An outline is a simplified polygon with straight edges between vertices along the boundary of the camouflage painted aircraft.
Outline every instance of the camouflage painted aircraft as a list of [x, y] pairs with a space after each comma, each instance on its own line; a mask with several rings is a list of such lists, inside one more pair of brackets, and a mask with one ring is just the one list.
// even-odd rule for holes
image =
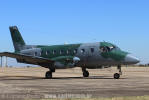
[[119, 79], [122, 74], [121, 67], [121, 65], [126, 65], [135, 64], [139, 62], [139, 59], [133, 56], [129, 53], [121, 50], [120, 48], [115, 45], [111, 43], [105, 42], [89, 43], [75, 44], [55, 45], [50, 46], [40, 45], [26, 45], [17, 27], [16, 26], [12, 26], [11, 28], [10, 26], [10, 31], [15, 51], [16, 52], [10, 53], [12, 52], [4, 52], [0, 53], [0, 56], [5, 56], [9, 57], [16, 58], [17, 62], [31, 64], [39, 65], [41, 66], [49, 69], [49, 71], [45, 73], [45, 78], [50, 79], [52, 78], [52, 73], [57, 69], [63, 69], [68, 68], [81, 67], [82, 68], [83, 76], [85, 77], [89, 77], [89, 73], [86, 69], [98, 69], [103, 68], [103, 66], [109, 67], [113, 66], [117, 66], [119, 73], [115, 73], [114, 76], [115, 79]]

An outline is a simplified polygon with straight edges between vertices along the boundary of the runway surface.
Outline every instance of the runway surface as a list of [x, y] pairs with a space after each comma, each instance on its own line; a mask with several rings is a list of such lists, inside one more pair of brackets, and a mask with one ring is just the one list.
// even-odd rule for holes
[[56, 70], [56, 71], [53, 75], [54, 79], [44, 79], [45, 73], [49, 69], [41, 68], [0, 68], [0, 100], [4, 100], [8, 99], [9, 100], [13, 98], [15, 100], [19, 100], [25, 98], [25, 99], [30, 98], [40, 99], [41, 98], [70, 98], [70, 97], [74, 98], [78, 97], [79, 98], [84, 98], [109, 97], [134, 96], [138, 96], [149, 95], [149, 68], [141, 67], [132, 67], [128, 68], [124, 67], [121, 69], [123, 70], [123, 74], [120, 79], [116, 80], [117, 79], [113, 79], [113, 74], [118, 71], [114, 68], [103, 69], [87, 70], [91, 73], [89, 78], [82, 78], [82, 73], [80, 68], [70, 69]]

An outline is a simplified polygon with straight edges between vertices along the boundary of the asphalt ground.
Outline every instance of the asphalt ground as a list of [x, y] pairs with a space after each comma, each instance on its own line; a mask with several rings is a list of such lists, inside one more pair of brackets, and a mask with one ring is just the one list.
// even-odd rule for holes
[[123, 74], [120, 79], [113, 79], [113, 74], [119, 71], [114, 67], [106, 69], [100, 69], [88, 70], [90, 73], [90, 77], [86, 78], [82, 78], [82, 72], [80, 68], [70, 69], [56, 70], [56, 71], [53, 75], [53, 79], [44, 79], [45, 73], [49, 70], [44, 68], [40, 67], [38, 68], [0, 68], [0, 100], [16, 100], [34, 98], [32, 99], [51, 98], [91, 98], [108, 97], [112, 97], [133, 96], [140, 96], [149, 95], [149, 68], [145, 67], [124, 67], [122, 68]]

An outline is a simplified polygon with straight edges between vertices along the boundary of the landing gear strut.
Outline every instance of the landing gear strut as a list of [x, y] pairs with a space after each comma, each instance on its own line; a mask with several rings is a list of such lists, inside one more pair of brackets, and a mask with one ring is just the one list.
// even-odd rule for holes
[[121, 65], [118, 65], [117, 68], [119, 71], [119, 73], [115, 73], [114, 75], [114, 79], [119, 79], [120, 77], [120, 75], [122, 75]]
[[49, 70], [51, 71], [47, 71], [45, 75], [45, 78], [48, 79], [52, 79], [52, 73], [55, 72], [55, 68], [54, 70], [50, 69]]
[[83, 76], [84, 77], [89, 77], [89, 72], [85, 69], [87, 68], [82, 68]]

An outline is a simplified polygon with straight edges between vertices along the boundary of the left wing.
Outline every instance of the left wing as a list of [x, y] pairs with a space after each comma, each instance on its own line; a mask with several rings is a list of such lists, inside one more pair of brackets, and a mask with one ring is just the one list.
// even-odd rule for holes
[[18, 62], [24, 63], [31, 64], [39, 65], [47, 68], [48, 67], [52, 67], [52, 66], [54, 63], [54, 61], [46, 58], [34, 56], [27, 55], [18, 53], [17, 53], [4, 52], [0, 53], [0, 56], [8, 56], [6, 57], [16, 58]]

